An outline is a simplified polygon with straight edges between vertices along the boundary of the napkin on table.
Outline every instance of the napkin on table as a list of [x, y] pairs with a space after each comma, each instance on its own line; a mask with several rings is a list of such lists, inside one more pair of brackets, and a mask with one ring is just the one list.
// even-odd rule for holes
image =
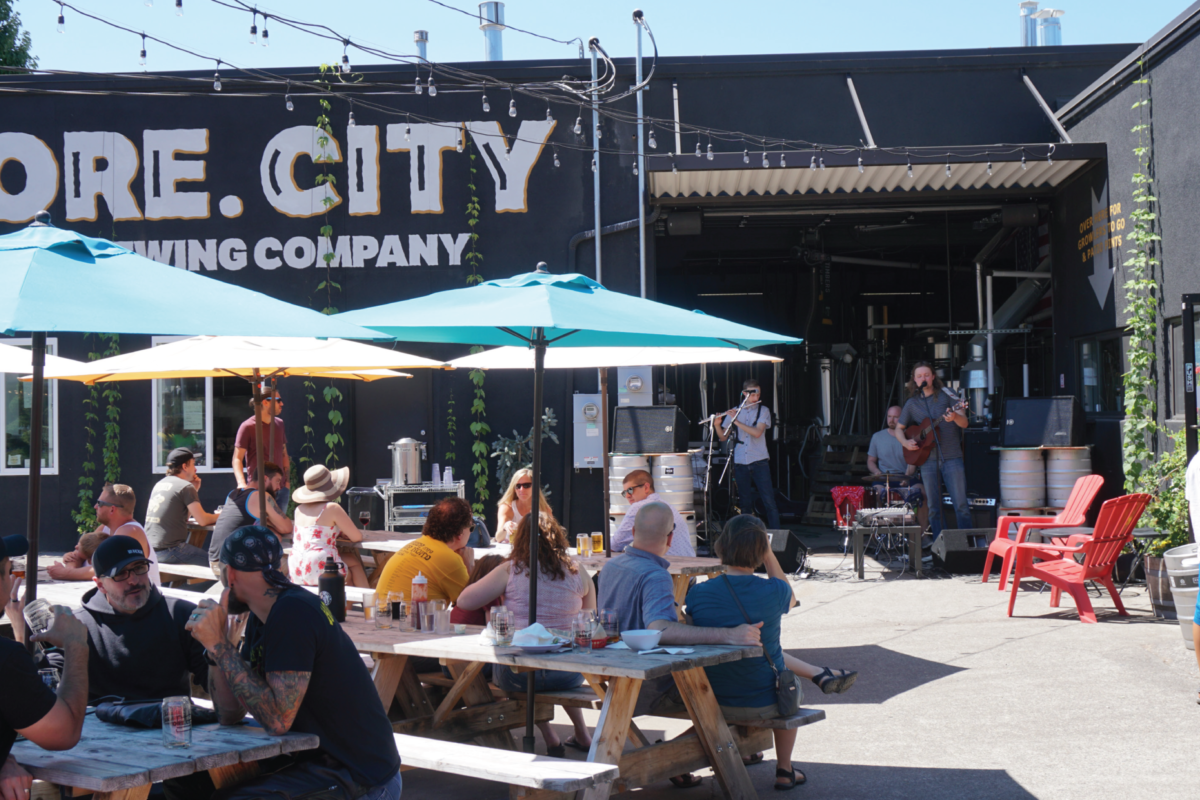
[[557, 641], [557, 637], [539, 623], [535, 623], [529, 627], [516, 631], [513, 636], [512, 645], [523, 647], [552, 645]]

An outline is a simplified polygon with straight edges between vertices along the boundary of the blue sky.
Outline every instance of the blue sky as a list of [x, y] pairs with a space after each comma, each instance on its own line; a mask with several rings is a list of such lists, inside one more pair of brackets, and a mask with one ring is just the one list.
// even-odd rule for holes
[[[1018, 0], [959, 0], [955, 3], [927, 4], [896, 0], [841, 0], [817, 3], [810, 0], [639, 0], [664, 56], [1007, 47], [1018, 44]], [[184, 0], [185, 15], [177, 18], [173, 0], [154, 0], [151, 8], [142, 0], [69, 0], [76, 7], [237, 66], [267, 68], [311, 66], [341, 58], [341, 47], [272, 23], [270, 48], [249, 44], [250, 13], [223, 8], [210, 0]], [[483, 38], [473, 18], [435, 5], [431, 0], [272, 0], [257, 7], [305, 21], [322, 22], [350, 37], [396, 53], [413, 54], [412, 33], [419, 28], [430, 30], [430, 59], [437, 61], [482, 60]], [[115, 31], [66, 9], [66, 33], [56, 33], [56, 0], [17, 0], [15, 6], [33, 39], [33, 49], [43, 68], [99, 72], [139, 70], [140, 37]], [[629, 16], [637, 1], [513, 0], [506, 5], [507, 23], [559, 39], [596, 36], [613, 57], [634, 55], [635, 32]], [[1043, 6], [1063, 9], [1063, 44], [1144, 42], [1188, 6], [1181, 0], [1056, 0]], [[553, 43], [508, 30], [503, 38], [506, 60], [573, 57], [577, 46]], [[147, 70], [210, 69], [212, 63], [149, 43]], [[473, 12], [477, 4], [468, 0], [446, 0], [447, 4]]]

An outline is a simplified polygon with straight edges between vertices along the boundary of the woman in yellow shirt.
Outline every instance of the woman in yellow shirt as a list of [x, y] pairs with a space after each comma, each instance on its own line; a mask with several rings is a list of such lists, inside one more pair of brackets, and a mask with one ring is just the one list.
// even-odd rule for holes
[[376, 589], [378, 593], [402, 591], [406, 602], [412, 602], [412, 581], [419, 572], [428, 580], [428, 599], [454, 602], [468, 582], [469, 574], [474, 565], [473, 549], [466, 545], [474, 525], [470, 505], [461, 498], [454, 497], [441, 500], [431, 509], [422, 529], [422, 536], [407, 545], [388, 561], [384, 568]]

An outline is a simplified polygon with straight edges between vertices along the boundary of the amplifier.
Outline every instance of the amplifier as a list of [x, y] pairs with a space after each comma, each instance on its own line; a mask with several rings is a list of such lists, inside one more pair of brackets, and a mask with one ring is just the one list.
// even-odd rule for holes
[[627, 406], [614, 409], [614, 436], [612, 452], [630, 454], [665, 453], [682, 453], [687, 451], [690, 422], [679, 407], [673, 406]]
[[348, 500], [348, 514], [360, 529], [373, 530], [385, 530], [384, 499], [377, 493], [373, 487], [351, 487], [345, 493]]
[[[997, 522], [997, 501], [993, 498], [970, 497], [969, 502], [972, 523], [973, 527], [982, 528], [990, 526], [994, 527]], [[942, 501], [943, 527], [953, 527], [957, 525], [955, 512], [949, 496], [945, 496]]]
[[771, 528], [767, 532], [771, 548], [785, 573], [792, 574], [802, 569], [807, 559], [808, 549], [794, 532], [786, 529], [776, 530]]
[[[988, 546], [995, 537], [996, 531], [994, 526], [990, 528], [958, 529], [945, 529], [933, 544], [932, 552], [936, 565], [953, 574], [981, 574], [986, 558]], [[999, 570], [1002, 559], [994, 559], [993, 571]]]
[[1074, 447], [1085, 445], [1085, 419], [1079, 400], [1073, 396], [1044, 398], [1009, 398], [1005, 400], [1000, 426], [1000, 447], [1037, 447], [1041, 446]]

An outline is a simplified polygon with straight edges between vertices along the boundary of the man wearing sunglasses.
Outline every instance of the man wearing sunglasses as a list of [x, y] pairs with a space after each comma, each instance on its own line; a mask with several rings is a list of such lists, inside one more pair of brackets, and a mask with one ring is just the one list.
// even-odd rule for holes
[[[263, 424], [263, 443], [268, 452], [267, 462], [279, 465], [283, 475], [282, 485], [273, 495], [278, 506], [286, 513], [290, 497], [290, 464], [286, 446], [287, 442], [284, 423], [279, 416], [283, 410], [284, 400], [277, 390], [267, 389], [264, 393], [260, 418]], [[255, 429], [255, 418], [253, 414], [240, 425], [236, 434], [232, 466], [238, 489], [248, 489], [246, 475], [256, 476], [258, 457]], [[253, 411], [253, 398], [249, 404]]]
[[761, 403], [761, 386], [753, 377], [743, 383], [743, 402], [741, 408], [729, 410], [715, 426], [718, 438], [723, 442], [733, 435], [734, 474], [742, 513], [755, 514], [756, 501], [761, 499], [766, 512], [768, 529], [780, 529], [780, 519], [776, 504], [770, 471], [769, 458], [765, 433], [772, 423], [770, 410]]
[[[633, 542], [634, 534], [634, 522], [640, 510], [649, 503], [665, 503], [655, 491], [653, 479], [650, 473], [644, 470], [633, 470], [624, 477], [622, 494], [631, 505], [626, 513], [620, 526], [612, 535], [611, 550], [615, 553], [624, 552], [625, 547]], [[678, 510], [669, 505], [673, 518], [673, 534], [666, 556], [695, 557], [696, 553], [691, 543], [691, 539], [686, 522]]]

